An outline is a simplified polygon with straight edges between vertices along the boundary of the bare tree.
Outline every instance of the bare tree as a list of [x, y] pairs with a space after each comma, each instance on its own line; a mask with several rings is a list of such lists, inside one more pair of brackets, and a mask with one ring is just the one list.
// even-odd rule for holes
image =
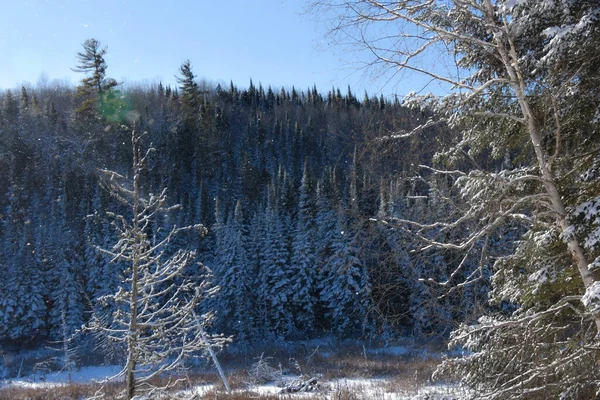
[[187, 250], [168, 250], [175, 236], [185, 231], [206, 232], [202, 224], [183, 227], [173, 226], [162, 239], [148, 236], [153, 223], [163, 215], [174, 208], [166, 206], [166, 189], [157, 195], [151, 194], [145, 199], [141, 194], [141, 175], [146, 167], [147, 161], [154, 149], [150, 147], [144, 154], [141, 149], [141, 135], [132, 130], [133, 166], [133, 177], [131, 181], [116, 172], [103, 170], [104, 184], [113, 196], [131, 209], [131, 217], [109, 213], [114, 219], [112, 224], [118, 233], [119, 241], [110, 249], [99, 249], [110, 256], [113, 262], [120, 262], [126, 265], [123, 284], [116, 293], [97, 299], [100, 303], [108, 306], [109, 313], [105, 315], [95, 315], [90, 325], [105, 340], [126, 346], [126, 365], [116, 377], [124, 377], [126, 382], [126, 398], [131, 399], [139, 392], [152, 392], [170, 387], [181, 378], [168, 379], [165, 384], [158, 384], [156, 378], [165, 378], [165, 373], [183, 367], [186, 359], [223, 342], [221, 337], [207, 335], [205, 326], [213, 316], [209, 313], [200, 315], [198, 311], [200, 302], [207, 296], [214, 294], [215, 288], [211, 287], [210, 272], [200, 264], [193, 264], [195, 252]]

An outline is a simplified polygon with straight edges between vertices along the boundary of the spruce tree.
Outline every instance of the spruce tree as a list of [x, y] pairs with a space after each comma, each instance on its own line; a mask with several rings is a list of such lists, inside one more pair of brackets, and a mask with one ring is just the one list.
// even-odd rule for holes
[[278, 338], [286, 338], [295, 335], [293, 308], [290, 301], [293, 295], [294, 285], [294, 277], [289, 263], [290, 257], [285, 240], [285, 227], [277, 203], [271, 200], [265, 213], [267, 229], [265, 239], [264, 262], [260, 267], [257, 278], [258, 307], [262, 318], [257, 321], [258, 324], [263, 324], [268, 332]]
[[295, 226], [291, 264], [291, 273], [293, 277], [290, 301], [294, 308], [293, 310], [296, 328], [299, 333], [307, 333], [313, 331], [315, 322], [314, 309], [316, 301], [316, 286], [317, 268], [315, 254], [315, 245], [314, 241], [316, 232], [315, 217], [315, 207], [312, 196], [310, 180], [307, 167], [305, 166], [300, 189], [297, 222]]
[[251, 290], [252, 277], [246, 243], [247, 235], [242, 213], [241, 202], [237, 201], [233, 212], [221, 230], [217, 232], [219, 244], [215, 262], [220, 290], [216, 298], [217, 307], [217, 324], [229, 333], [235, 333], [239, 339], [246, 339], [254, 327]]
[[319, 282], [321, 299], [327, 308], [326, 316], [331, 319], [333, 330], [340, 336], [362, 335], [368, 333], [374, 328], [372, 316], [373, 312], [371, 294], [371, 284], [365, 264], [361, 259], [357, 232], [349, 227], [344, 210], [338, 210], [337, 221], [331, 255], [327, 259], [321, 274], [323, 280]]

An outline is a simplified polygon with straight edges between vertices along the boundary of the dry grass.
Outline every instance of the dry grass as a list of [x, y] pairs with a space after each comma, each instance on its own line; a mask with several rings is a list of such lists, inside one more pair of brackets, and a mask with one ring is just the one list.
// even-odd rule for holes
[[[290, 394], [260, 393], [255, 390], [249, 372], [262, 353], [257, 351], [264, 350], [264, 358], [270, 367], [290, 376], [297, 375], [318, 377], [322, 391], [301, 397], [305, 399], [323, 400], [327, 399], [344, 400], [383, 399], [386, 393], [416, 394], [418, 390], [429, 383], [431, 375], [438, 361], [434, 359], [386, 354], [368, 354], [361, 345], [348, 345], [336, 347], [307, 349], [305, 345], [301, 351], [288, 347], [281, 349], [253, 349], [254, 355], [223, 353], [220, 359], [226, 370], [229, 383], [235, 393], [227, 394], [223, 385], [215, 371], [208, 369], [187, 374], [174, 391], [188, 389], [194, 387], [211, 385], [213, 387], [194, 399], [226, 400], [251, 399], [297, 399], [298, 395]], [[11, 386], [0, 389], [0, 400], [7, 399], [21, 400], [80, 399], [92, 396], [101, 386], [97, 384], [74, 384], [47, 388], [32, 388]], [[123, 388], [123, 384], [116, 383], [105, 387], [107, 398], [116, 398]], [[378, 379], [371, 388], [361, 387], [350, 379]], [[165, 384], [166, 380], [152, 382], [158, 386]]]
[[[34, 388], [11, 386], [0, 389], [0, 400], [77, 400], [92, 396], [97, 391], [102, 387], [98, 384], [72, 384], [58, 386], [39, 388]], [[116, 398], [123, 388], [122, 385], [113, 384], [105, 386], [103, 391], [108, 398]]]

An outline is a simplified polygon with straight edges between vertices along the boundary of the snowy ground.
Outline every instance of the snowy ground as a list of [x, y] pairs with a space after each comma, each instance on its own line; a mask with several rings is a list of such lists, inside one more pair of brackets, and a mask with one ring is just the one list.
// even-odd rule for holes
[[[333, 340], [320, 339], [278, 346], [269, 345], [266, 349], [229, 346], [227, 352], [221, 354], [234, 390], [236, 400], [245, 398], [321, 400], [337, 399], [402, 400], [461, 400], [467, 398], [467, 393], [459, 387], [450, 385], [434, 385], [428, 380], [443, 352], [416, 345], [410, 340], [399, 341], [391, 345], [369, 347], [366, 343], [356, 342], [339, 343]], [[55, 372], [48, 371], [53, 364], [44, 361], [52, 358], [52, 354], [41, 349], [11, 355], [10, 361], [5, 354], [0, 365], [0, 399], [18, 392], [18, 399], [27, 399], [32, 390], [39, 391], [68, 393], [73, 387], [68, 387], [69, 377], [67, 371]], [[190, 380], [199, 384], [179, 393], [177, 398], [200, 400], [204, 398], [227, 398], [215, 370], [207, 362], [198, 360], [194, 367], [198, 371], [191, 373]], [[98, 383], [119, 373], [121, 366], [109, 365], [105, 366], [88, 366], [77, 369], [70, 375], [70, 382], [78, 384]], [[300, 378], [298, 374], [318, 378], [318, 391], [305, 393], [282, 393], [282, 389]], [[87, 390], [81, 387], [77, 398], [85, 398]], [[263, 358], [263, 352], [269, 355]]]
[[[382, 379], [340, 379], [323, 383], [318, 392], [298, 393], [282, 393], [282, 388], [275, 385], [263, 385], [235, 391], [244, 394], [249, 398], [260, 398], [260, 395], [278, 395], [283, 399], [330, 400], [343, 398], [371, 400], [460, 400], [466, 397], [465, 391], [451, 386], [427, 386], [414, 390], [406, 390], [390, 391], [386, 380]], [[212, 388], [204, 387], [198, 387], [187, 393], [191, 395], [195, 394], [200, 397], [210, 392]]]
[[[20, 378], [11, 379], [0, 382], [0, 387], [5, 387], [10, 385], [24, 387], [34, 388], [49, 387], [68, 384], [69, 380], [69, 374], [65, 371], [44, 373], [40, 372]], [[79, 369], [71, 373], [71, 383], [89, 383], [98, 382], [114, 376], [120, 372], [123, 367], [114, 365], [107, 366], [90, 366]]]
[[[282, 394], [282, 387], [297, 377], [290, 376], [277, 384], [251, 385], [245, 388], [233, 391], [247, 398], [258, 398], [262, 396], [277, 395], [285, 399], [316, 399], [320, 400], [341, 398], [344, 393], [352, 394], [352, 399], [392, 400], [459, 400], [465, 397], [466, 393], [461, 388], [445, 385], [433, 386], [426, 386], [408, 389], [397, 388], [387, 379], [339, 379], [319, 383], [319, 390], [314, 392]], [[67, 384], [69, 375], [65, 372], [57, 372], [44, 374], [37, 373], [20, 379], [7, 380], [0, 383], [0, 387], [49, 388]], [[85, 367], [73, 372], [70, 379], [74, 383], [88, 383], [99, 382], [118, 373], [121, 367], [112, 366]], [[217, 392], [222, 393], [223, 389], [215, 387], [215, 385], [201, 385], [179, 393], [179, 398], [200, 399], [207, 395]]]

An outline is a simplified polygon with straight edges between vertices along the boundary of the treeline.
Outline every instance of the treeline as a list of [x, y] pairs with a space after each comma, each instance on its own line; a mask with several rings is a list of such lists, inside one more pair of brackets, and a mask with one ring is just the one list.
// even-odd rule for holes
[[[173, 215], [157, 218], [149, 234], [157, 237], [175, 225], [202, 224], [209, 228], [208, 236], [190, 234], [179, 239], [178, 246], [198, 251], [197, 260], [209, 266], [221, 291], [202, 305], [216, 314], [212, 329], [246, 340], [303, 338], [329, 333], [345, 337], [403, 334], [446, 335], [457, 322], [478, 316], [478, 306], [487, 296], [486, 279], [443, 296], [439, 286], [419, 279], [425, 277], [435, 281], [460, 280], [480, 269], [476, 251], [467, 261], [451, 250], [414, 251], [422, 246], [397, 227], [382, 222], [395, 217], [434, 222], [437, 216], [455, 212], [436, 199], [451, 193], [451, 185], [442, 179], [434, 183], [434, 190], [415, 177], [421, 164], [431, 165], [432, 153], [443, 144], [449, 130], [435, 126], [423, 129], [417, 137], [390, 141], [387, 136], [425, 123], [428, 111], [405, 107], [399, 101], [366, 95], [360, 101], [350, 88], [344, 94], [336, 88], [324, 95], [314, 87], [306, 90], [265, 88], [252, 82], [247, 89], [199, 84], [188, 61], [181, 66], [179, 87], [154, 85], [120, 88], [101, 76], [95, 90], [86, 90], [86, 80], [76, 89], [58, 85], [23, 86], [20, 91], [5, 90], [0, 98], [0, 194], [0, 342], [38, 344], [75, 333], [89, 318], [100, 297], [118, 291], [124, 268], [97, 250], [96, 246], [110, 248], [118, 239], [105, 212], [128, 212], [100, 183], [99, 169], [109, 169], [130, 177], [131, 156], [130, 133], [123, 125], [145, 132], [143, 143], [156, 149], [142, 178], [142, 191], [147, 195], [168, 187], [169, 203], [182, 205]], [[447, 276], [462, 261], [464, 276]], [[505, 244], [487, 244], [490, 254]]]

